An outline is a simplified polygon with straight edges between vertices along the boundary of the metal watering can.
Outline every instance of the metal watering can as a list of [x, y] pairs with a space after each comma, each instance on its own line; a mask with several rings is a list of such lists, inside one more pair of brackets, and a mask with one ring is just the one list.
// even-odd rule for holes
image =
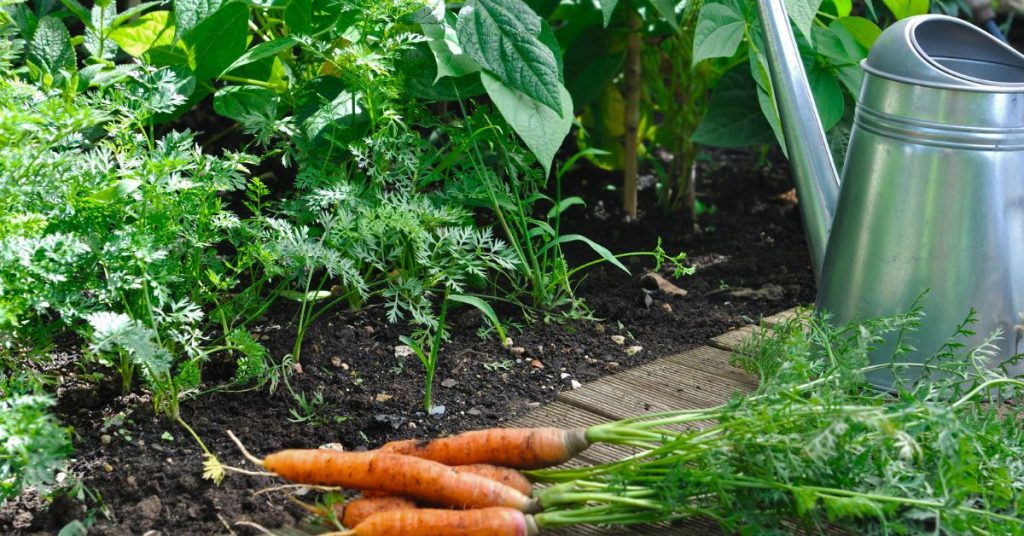
[[[1024, 306], [1024, 56], [972, 25], [951, 17], [930, 14], [904, 19], [884, 31], [862, 63], [864, 75], [842, 177], [836, 172], [782, 0], [758, 0], [771, 76], [818, 285], [816, 310], [830, 312], [836, 325], [909, 311], [926, 289], [920, 304], [926, 314], [922, 328], [903, 339], [917, 349], [901, 360], [920, 363], [937, 352], [973, 308], [977, 311], [976, 335], [960, 342], [975, 346], [997, 330], [1002, 332], [1001, 351], [993, 365], [1023, 350], [1021, 316]], [[888, 340], [871, 355], [872, 363], [889, 363], [896, 340]], [[887, 369], [868, 378], [881, 389], [891, 388], [895, 378]], [[921, 368], [907, 367], [900, 375], [910, 380], [921, 377]], [[1014, 366], [1010, 373], [1024, 373], [1024, 364]]]

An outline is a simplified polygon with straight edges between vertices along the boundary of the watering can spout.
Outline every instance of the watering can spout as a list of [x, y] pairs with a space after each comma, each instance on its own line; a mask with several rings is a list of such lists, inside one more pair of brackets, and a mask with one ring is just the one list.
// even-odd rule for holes
[[812, 265], [816, 278], [820, 279], [826, 248], [839, 193], [839, 178], [811, 92], [808, 81], [782, 0], [756, 0], [765, 39], [765, 46], [776, 105], [781, 121], [788, 155], [792, 168], [810, 252]]

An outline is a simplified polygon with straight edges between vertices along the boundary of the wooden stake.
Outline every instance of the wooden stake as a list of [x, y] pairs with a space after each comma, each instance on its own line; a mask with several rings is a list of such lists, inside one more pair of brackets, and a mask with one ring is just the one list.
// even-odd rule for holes
[[638, 138], [641, 65], [640, 57], [641, 51], [641, 21], [638, 14], [631, 11], [629, 15], [629, 26], [630, 32], [628, 36], [625, 70], [625, 106], [624, 173], [623, 196], [624, 209], [630, 218], [635, 219], [637, 215]]

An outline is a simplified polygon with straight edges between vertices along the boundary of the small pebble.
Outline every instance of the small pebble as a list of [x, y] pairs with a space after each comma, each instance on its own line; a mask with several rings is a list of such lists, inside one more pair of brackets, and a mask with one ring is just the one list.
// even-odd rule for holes
[[436, 405], [431, 408], [429, 413], [433, 416], [440, 416], [444, 414], [447, 408], [443, 405]]
[[105, 463], [102, 468], [104, 472], [109, 473], [113, 472], [114, 469], [112, 465], [108, 463]]
[[571, 381], [571, 387], [573, 390], [580, 389], [583, 385], [578, 381], [574, 379], [572, 380]]
[[322, 445], [318, 447], [320, 449], [337, 451], [342, 452], [346, 450], [343, 445], [339, 443], [328, 443]]
[[571, 375], [571, 374], [563, 372], [560, 374], [560, 378], [564, 380], [565, 379], [569, 378]]
[[613, 335], [610, 337], [613, 342], [620, 345], [623, 345], [625, 341], [625, 337], [621, 335]]
[[606, 363], [605, 368], [608, 370], [615, 370], [619, 368], [620, 364], [617, 362], [610, 362]]
[[630, 356], [634, 355], [638, 353], [643, 350], [643, 346], [631, 346], [625, 349], [625, 353]]
[[466, 413], [470, 415], [477, 416], [481, 415], [482, 413], [479, 409], [475, 408], [470, 408]]
[[387, 401], [393, 398], [393, 396], [386, 393], [380, 393], [375, 396], [375, 400], [382, 403]]
[[666, 313], [670, 313], [672, 312], [672, 308], [670, 304], [668, 303], [662, 303], [661, 307]]
[[394, 347], [394, 356], [398, 358], [410, 357], [414, 353], [411, 347], [404, 345], [398, 345]]
[[109, 434], [104, 434], [100, 436], [100, 440], [103, 445], [108, 445], [112, 442], [112, 438]]
[[340, 368], [343, 364], [343, 363], [340, 357], [332, 357], [331, 359], [331, 363], [333, 367]]
[[449, 378], [441, 382], [442, 387], [450, 388], [454, 387], [459, 383], [454, 379]]
[[539, 402], [530, 402], [526, 405], [529, 407], [534, 407], [532, 408], [538, 407], [542, 404]]
[[517, 357], [521, 356], [525, 354], [525, 349], [526, 348], [517, 346], [509, 349], [510, 354]]
[[513, 343], [513, 340], [509, 337], [508, 337], [504, 340], [503, 345], [503, 347], [507, 349], [512, 347]]
[[408, 424], [408, 428], [412, 429], [416, 429], [417, 427], [416, 423], [414, 422], [409, 422]]
[[595, 332], [596, 332], [600, 334], [605, 332], [605, 326], [602, 324], [597, 324], [594, 326]]
[[365, 332], [369, 335], [371, 335], [375, 333], [375, 328], [372, 326], [368, 325], [363, 328]]
[[545, 367], [543, 363], [539, 360], [537, 359], [533, 359], [530, 363], [533, 368], [538, 369], [544, 369]]

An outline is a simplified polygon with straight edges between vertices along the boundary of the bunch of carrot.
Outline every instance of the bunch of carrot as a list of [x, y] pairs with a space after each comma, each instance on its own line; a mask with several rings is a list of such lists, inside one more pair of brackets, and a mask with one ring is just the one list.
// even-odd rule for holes
[[406, 440], [389, 443], [374, 451], [346, 452], [324, 449], [293, 449], [280, 451], [259, 459], [247, 454], [253, 462], [289, 481], [310, 485], [337, 486], [361, 491], [361, 497], [331, 508], [304, 505], [316, 514], [338, 520], [349, 530], [335, 534], [350, 536], [424, 535], [525, 536], [538, 533], [541, 525], [534, 515], [543, 509], [543, 497], [533, 496], [531, 482], [518, 470], [546, 468], [566, 462], [591, 444], [585, 429], [534, 428], [481, 430], [429, 441]]

